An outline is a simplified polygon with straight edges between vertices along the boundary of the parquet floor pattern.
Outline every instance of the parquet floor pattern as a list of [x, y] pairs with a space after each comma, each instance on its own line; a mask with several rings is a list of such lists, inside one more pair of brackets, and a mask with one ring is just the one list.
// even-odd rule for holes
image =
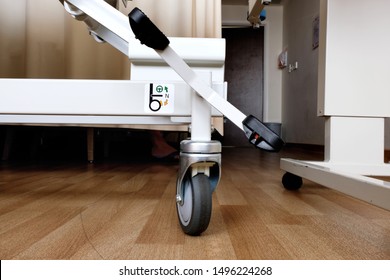
[[305, 180], [302, 188], [295, 192], [285, 190], [280, 183], [283, 172], [279, 168], [280, 157], [322, 160], [322, 152], [288, 147], [278, 154], [264, 152], [248, 148], [224, 148], [222, 155], [222, 172], [221, 181], [213, 195], [213, 208], [211, 221], [207, 230], [199, 237], [188, 236], [183, 233], [178, 222], [175, 206], [175, 187], [178, 165], [130, 161], [102, 161], [91, 164], [83, 162], [9, 162], [0, 164], [0, 259], [386, 259], [390, 259], [390, 212]]

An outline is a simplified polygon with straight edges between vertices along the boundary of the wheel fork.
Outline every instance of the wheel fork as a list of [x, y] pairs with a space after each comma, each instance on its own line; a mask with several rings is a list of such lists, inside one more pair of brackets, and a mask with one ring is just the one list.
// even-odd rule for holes
[[200, 173], [203, 173], [209, 177], [211, 189], [210, 192], [213, 192], [216, 188], [220, 180], [221, 168], [221, 143], [218, 141], [203, 141], [183, 140], [180, 145], [180, 164], [177, 181], [177, 187], [176, 202], [181, 205], [183, 204], [183, 181], [185, 177], [189, 172], [192, 177]]

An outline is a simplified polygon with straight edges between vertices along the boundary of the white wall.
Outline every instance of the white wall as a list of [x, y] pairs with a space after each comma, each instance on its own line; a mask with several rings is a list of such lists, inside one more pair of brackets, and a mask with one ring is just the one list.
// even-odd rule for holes
[[266, 122], [271, 122], [282, 123], [282, 77], [283, 71], [278, 66], [278, 56], [283, 50], [283, 6], [278, 6], [276, 5], [267, 7], [267, 19], [265, 23], [264, 44], [264, 97], [263, 120]]
[[248, 5], [226, 5], [222, 4], [222, 26], [250, 26], [250, 24], [247, 20]]
[[[282, 109], [281, 105], [282, 95], [282, 70], [278, 69], [278, 56], [283, 49], [283, 6], [274, 5], [266, 7], [267, 13], [267, 18], [264, 24], [264, 35], [265, 39], [264, 44], [264, 97], [263, 120], [266, 122], [271, 122], [282, 123]], [[222, 5], [222, 26], [251, 26], [247, 20], [248, 5]]]
[[291, 64], [298, 62], [298, 69], [289, 73], [288, 67], [283, 70], [282, 119], [282, 135], [286, 142], [291, 143], [311, 144], [324, 145], [324, 119], [317, 116], [318, 48], [312, 49], [313, 20], [319, 15], [320, 0], [295, 0], [293, 1], [287, 1], [284, 6], [284, 14], [283, 21], [284, 25], [283, 42], [284, 48], [288, 48], [288, 63]]

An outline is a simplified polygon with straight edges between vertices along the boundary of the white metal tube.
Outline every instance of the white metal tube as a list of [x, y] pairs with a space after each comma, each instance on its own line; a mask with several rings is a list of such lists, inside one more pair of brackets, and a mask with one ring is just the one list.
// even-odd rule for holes
[[242, 130], [244, 130], [242, 122], [247, 117], [239, 110], [222, 97], [210, 87], [184, 62], [182, 58], [178, 56], [176, 52], [168, 45], [163, 51], [157, 49], [156, 51], [177, 73], [184, 81], [209, 103], [216, 109], [223, 114], [230, 120], [238, 127]]
[[[209, 103], [200, 96], [194, 92], [192, 96], [192, 104], [191, 135], [191, 140], [196, 141], [211, 141], [211, 107]], [[201, 76], [210, 86], [212, 81], [211, 72], [206, 73], [204, 71]]]

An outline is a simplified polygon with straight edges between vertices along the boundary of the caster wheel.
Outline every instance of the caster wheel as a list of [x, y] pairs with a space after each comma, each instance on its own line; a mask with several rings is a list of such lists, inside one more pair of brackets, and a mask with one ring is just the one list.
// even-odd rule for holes
[[290, 190], [297, 190], [301, 187], [303, 183], [302, 178], [298, 176], [288, 172], [287, 172], [283, 175], [282, 182], [282, 183], [285, 189]]
[[200, 234], [206, 230], [210, 222], [212, 206], [212, 196], [209, 178], [203, 174], [198, 174], [193, 177], [188, 176], [183, 182], [183, 192], [182, 190], [183, 197], [181, 202], [176, 204], [179, 221], [182, 229], [186, 234], [195, 236]]

